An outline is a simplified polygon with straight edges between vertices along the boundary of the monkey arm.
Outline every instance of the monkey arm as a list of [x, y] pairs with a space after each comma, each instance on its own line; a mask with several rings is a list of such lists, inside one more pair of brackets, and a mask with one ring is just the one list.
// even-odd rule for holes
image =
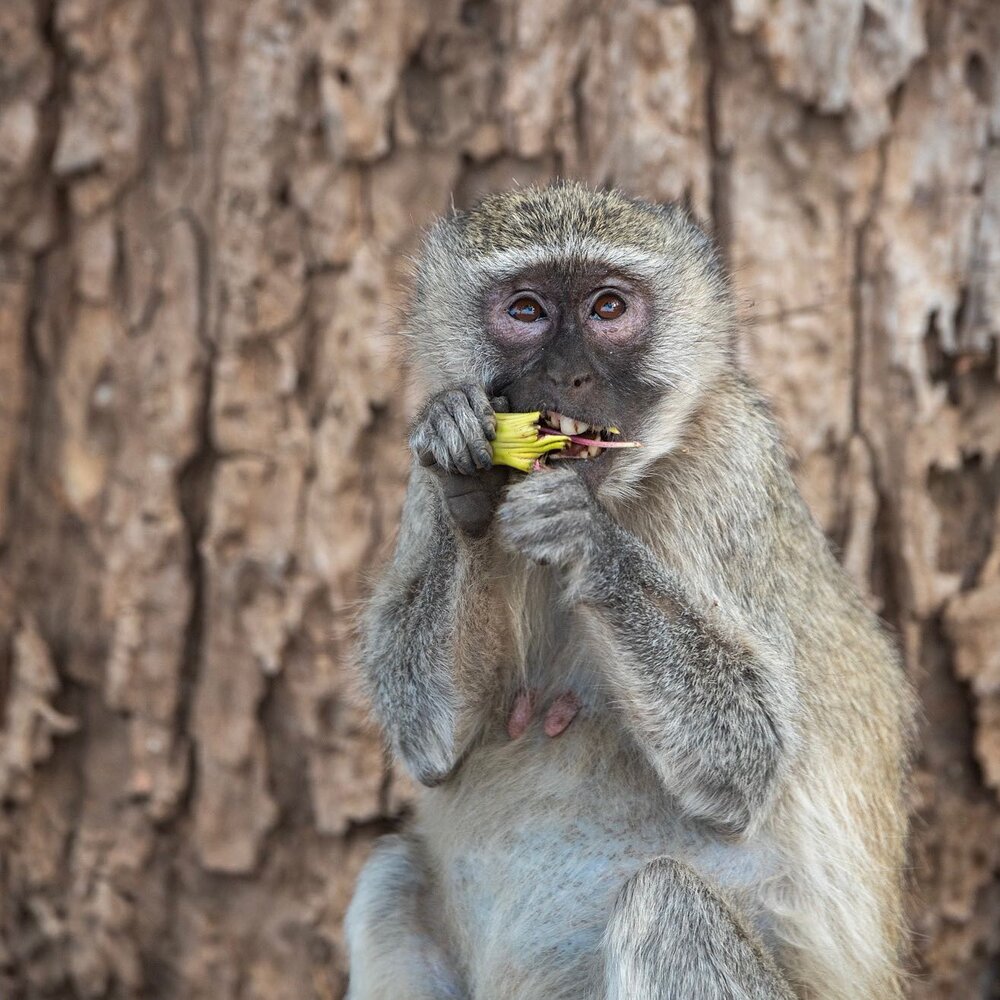
[[789, 653], [739, 622], [733, 609], [720, 607], [718, 601], [698, 600], [640, 539], [619, 525], [594, 499], [576, 474], [563, 470], [534, 475], [510, 489], [498, 515], [503, 545], [531, 559], [555, 567], [565, 580], [567, 598], [581, 609], [581, 619], [605, 650], [602, 658], [613, 698], [622, 708], [628, 726], [671, 792], [688, 812], [727, 832], [740, 833], [750, 828], [766, 809], [794, 738], [795, 684]]
[[372, 599], [363, 622], [362, 668], [375, 713], [396, 752], [416, 779], [426, 785], [438, 785], [454, 771], [475, 731], [478, 720], [470, 679], [480, 672], [462, 668], [470, 655], [490, 656], [488, 600], [477, 600], [478, 588], [490, 575], [477, 571], [482, 543], [456, 532], [445, 513], [440, 489], [426, 470], [417, 468], [411, 475], [396, 552]]
[[608, 519], [605, 542], [588, 579], [577, 581], [577, 595], [612, 649], [606, 666], [615, 698], [622, 705], [631, 729], [670, 791], [674, 793], [687, 811], [727, 832], [742, 833], [758, 819], [768, 805], [792, 736], [791, 671], [783, 669], [780, 653], [765, 650], [763, 643], [738, 627], [716, 606], [701, 608], [642, 542]]

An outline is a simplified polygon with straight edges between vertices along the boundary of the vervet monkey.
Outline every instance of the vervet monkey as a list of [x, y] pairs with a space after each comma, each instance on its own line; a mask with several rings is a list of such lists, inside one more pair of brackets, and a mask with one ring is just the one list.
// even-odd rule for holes
[[[794, 485], [774, 421], [736, 359], [734, 306], [727, 277], [711, 242], [680, 210], [566, 183], [490, 196], [475, 209], [450, 215], [430, 232], [418, 268], [406, 332], [429, 396], [410, 436], [414, 462], [395, 555], [375, 593], [364, 622], [364, 669], [373, 707], [396, 755], [425, 788], [406, 832], [382, 840], [364, 869], [347, 919], [352, 1000], [623, 998], [677, 1000], [900, 998], [901, 877], [906, 829], [904, 794], [911, 696], [893, 648], [832, 554]], [[496, 409], [542, 411], [549, 426], [606, 437], [612, 427], [645, 447], [559, 461], [525, 475], [490, 466]]]

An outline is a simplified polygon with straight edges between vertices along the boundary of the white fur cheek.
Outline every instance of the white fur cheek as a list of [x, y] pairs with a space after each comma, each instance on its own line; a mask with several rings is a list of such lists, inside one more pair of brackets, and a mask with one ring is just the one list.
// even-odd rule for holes
[[597, 499], [607, 506], [634, 498], [640, 486], [653, 467], [660, 459], [682, 447], [688, 423], [695, 409], [697, 400], [694, 395], [670, 394], [670, 390], [655, 412], [640, 429], [638, 438], [644, 447], [626, 452], [617, 457], [616, 464], [597, 489]]

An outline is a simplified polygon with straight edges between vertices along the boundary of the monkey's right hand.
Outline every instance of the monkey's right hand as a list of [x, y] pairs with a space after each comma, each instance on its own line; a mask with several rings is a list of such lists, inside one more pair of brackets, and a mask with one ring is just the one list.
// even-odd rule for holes
[[466, 384], [442, 392], [430, 399], [414, 423], [409, 440], [410, 446], [421, 465], [433, 472], [441, 483], [445, 504], [454, 523], [463, 532], [473, 537], [481, 537], [488, 528], [509, 472], [507, 467], [493, 467], [490, 442], [495, 437], [496, 427], [495, 413], [508, 411], [507, 401], [501, 397], [490, 400], [481, 387]]

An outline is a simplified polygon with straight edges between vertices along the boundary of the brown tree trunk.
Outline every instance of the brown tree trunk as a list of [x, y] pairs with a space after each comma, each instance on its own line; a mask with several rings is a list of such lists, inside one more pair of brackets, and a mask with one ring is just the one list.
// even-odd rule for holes
[[343, 990], [342, 914], [372, 837], [392, 825], [409, 791], [388, 769], [351, 683], [353, 618], [372, 566], [395, 528], [405, 472], [406, 399], [394, 327], [408, 254], [433, 216], [493, 188], [570, 174], [656, 198], [683, 199], [714, 228], [737, 275], [749, 363], [775, 400], [807, 499], [851, 570], [898, 633], [924, 705], [914, 844], [915, 998], [1000, 997], [1000, 6], [990, 0], [733, 0], [729, 3], [564, 0], [3, 0], [0, 7], [0, 995], [5, 997], [334, 998]]

